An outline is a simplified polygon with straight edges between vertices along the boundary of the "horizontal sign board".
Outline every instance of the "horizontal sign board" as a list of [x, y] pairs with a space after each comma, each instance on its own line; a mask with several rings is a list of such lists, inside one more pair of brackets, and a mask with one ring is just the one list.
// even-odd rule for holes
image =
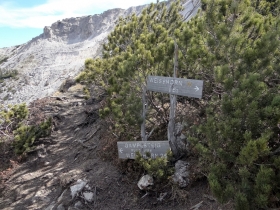
[[147, 89], [152, 91], [159, 92], [167, 93], [177, 95], [199, 98], [203, 97], [202, 96], [203, 84], [203, 80], [198, 80], [179, 78], [168, 77], [156, 76], [148, 76], [147, 85]]
[[124, 159], [135, 159], [136, 156], [136, 152], [139, 151], [144, 158], [146, 158], [146, 152], [148, 152], [151, 154], [151, 158], [162, 157], [166, 157], [167, 153], [170, 149], [169, 142], [167, 141], [126, 141], [122, 142], [117, 142], [119, 158]]

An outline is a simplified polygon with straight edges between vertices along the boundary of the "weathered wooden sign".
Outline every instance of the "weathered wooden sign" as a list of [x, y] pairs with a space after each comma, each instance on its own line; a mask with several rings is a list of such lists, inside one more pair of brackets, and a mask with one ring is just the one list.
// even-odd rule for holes
[[162, 157], [166, 157], [167, 153], [170, 149], [169, 142], [167, 141], [126, 141], [122, 142], [117, 142], [119, 158], [124, 159], [135, 159], [136, 156], [136, 152], [139, 151], [144, 158], [146, 158], [146, 152], [148, 152], [151, 154], [151, 158]]
[[153, 91], [167, 93], [177, 95], [193, 97], [198, 98], [202, 98], [203, 82], [203, 80], [198, 80], [179, 78], [168, 77], [156, 76], [148, 76], [147, 85], [147, 89]]

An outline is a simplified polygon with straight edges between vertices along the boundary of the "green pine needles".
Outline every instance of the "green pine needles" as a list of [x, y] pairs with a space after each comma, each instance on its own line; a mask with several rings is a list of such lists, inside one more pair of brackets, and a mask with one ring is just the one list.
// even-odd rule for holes
[[[115, 133], [128, 139], [140, 139], [141, 108], [141, 99], [147, 75], [172, 76], [173, 64], [174, 41], [178, 44], [179, 50], [178, 77], [204, 80], [203, 100], [186, 99], [189, 103], [189, 108], [197, 111], [196, 122], [190, 117], [192, 113], [181, 115], [180, 119], [187, 123], [189, 128], [183, 131], [200, 156], [201, 163], [204, 168], [212, 191], [221, 202], [234, 201], [236, 209], [265, 209], [271, 207], [280, 207], [280, 136], [280, 19], [279, 14], [280, 0], [203, 0], [199, 14], [188, 22], [184, 22], [179, 13], [181, 9], [179, 1], [173, 2], [172, 6], [167, 7], [162, 3], [152, 4], [138, 16], [134, 15], [120, 19], [115, 29], [108, 37], [108, 41], [103, 47], [103, 57], [99, 59], [90, 59], [85, 61], [85, 71], [79, 76], [79, 80], [94, 84], [102, 88], [107, 97], [106, 102], [100, 112], [101, 116], [112, 122]], [[169, 102], [169, 95], [147, 92], [149, 111], [146, 118], [148, 130], [156, 126], [159, 133], [167, 129]], [[178, 105], [182, 105], [181, 100]]]
[[49, 119], [43, 122], [42, 122], [38, 125], [29, 125], [31, 126], [25, 125], [20, 125], [14, 132], [14, 142], [13, 144], [15, 149], [14, 149], [16, 154], [20, 155], [29, 152], [34, 148], [33, 146], [34, 142], [40, 138], [46, 137], [50, 135], [51, 133], [52, 120], [50, 117]]
[[10, 105], [8, 109], [0, 112], [0, 122], [1, 134], [0, 138], [3, 138], [9, 136], [13, 138], [13, 142], [14, 150], [17, 155], [21, 155], [32, 150], [34, 142], [40, 138], [45, 137], [50, 135], [51, 131], [52, 123], [52, 119], [50, 118], [47, 120], [42, 122], [37, 125], [28, 125], [27, 119], [29, 114], [28, 108], [27, 108], [26, 104], [21, 104], [17, 105]]
[[[181, 8], [179, 1], [175, 1], [169, 8], [164, 3], [152, 4], [144, 10], [140, 16], [133, 15], [120, 19], [114, 30], [108, 37], [108, 41], [103, 47], [103, 57], [100, 59], [89, 59], [85, 61], [85, 71], [79, 76], [78, 81], [82, 81], [92, 83], [103, 88], [104, 92], [108, 95], [106, 104], [100, 111], [100, 116], [109, 118], [113, 125], [114, 132], [119, 136], [125, 134], [126, 139], [132, 139], [140, 133], [140, 125], [143, 120], [141, 115], [142, 107], [141, 99], [148, 75], [172, 75], [173, 67], [174, 37], [174, 29], [179, 30], [183, 23], [179, 12]], [[165, 99], [158, 99], [159, 93], [151, 93], [148, 98], [149, 104], [156, 106], [162, 106], [159, 102]], [[161, 125], [167, 123], [162, 118], [159, 122], [155, 122], [154, 116], [156, 115], [152, 109], [147, 117], [152, 125], [156, 124]], [[164, 97], [168, 100], [168, 94]]]
[[206, 109], [205, 122], [199, 126], [193, 126], [193, 132], [190, 137], [201, 155], [201, 161], [207, 169], [209, 184], [214, 193], [222, 203], [234, 198], [236, 205], [236, 209], [246, 209], [267, 208], [275, 205], [279, 207], [279, 200], [275, 199], [280, 195], [280, 182], [279, 168], [275, 162], [279, 155], [275, 150], [280, 147], [279, 140], [279, 128], [280, 112], [279, 95], [280, 73], [279, 59], [280, 47], [279, 26], [280, 20], [279, 15], [280, 1], [203, 1], [204, 11], [189, 23], [189, 27], [185, 29], [182, 36], [187, 46], [186, 58], [197, 73], [201, 75], [209, 88], [205, 89]]
[[158, 157], [154, 159], [152, 158], [151, 157], [150, 153], [147, 152], [146, 157], [148, 158], [144, 158], [138, 151], [136, 154], [135, 162], [139, 164], [145, 171], [148, 174], [152, 176], [158, 181], [167, 181], [174, 173], [174, 165], [172, 168], [171, 162], [172, 156], [172, 152], [170, 151], [169, 150], [166, 157]]

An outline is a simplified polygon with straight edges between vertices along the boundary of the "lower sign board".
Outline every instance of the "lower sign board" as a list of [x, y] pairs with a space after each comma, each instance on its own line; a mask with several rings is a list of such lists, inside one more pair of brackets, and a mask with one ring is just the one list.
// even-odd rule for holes
[[169, 142], [167, 141], [125, 141], [123, 142], [118, 142], [117, 141], [119, 158], [122, 159], [135, 159], [136, 155], [136, 152], [139, 151], [141, 155], [145, 158], [146, 158], [146, 153], [149, 152], [151, 156], [151, 158], [162, 157], [166, 157], [167, 153], [170, 149]]
[[177, 95], [192, 97], [198, 98], [202, 98], [203, 82], [203, 80], [199, 80], [180, 78], [169, 77], [155, 76], [148, 76], [147, 83], [147, 89], [153, 91], [172, 94]]

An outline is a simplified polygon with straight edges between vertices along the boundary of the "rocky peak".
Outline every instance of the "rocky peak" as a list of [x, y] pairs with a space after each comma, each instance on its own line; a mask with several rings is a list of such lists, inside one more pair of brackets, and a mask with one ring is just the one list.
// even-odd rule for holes
[[125, 10], [121, 9], [112, 9], [100, 14], [98, 14], [81, 17], [63, 19], [62, 21], [58, 21], [54, 23], [50, 26], [46, 26], [44, 29], [44, 33], [42, 34], [42, 38], [47, 39], [54, 41], [61, 41], [66, 43], [71, 44], [93, 38], [112, 27], [111, 23], [116, 20], [116, 18], [123, 14], [124, 14]]
[[[1, 81], [0, 77], [0, 100], [1, 104], [12, 104], [25, 102], [29, 104], [31, 101], [51, 95], [57, 90], [66, 79], [75, 77], [83, 68], [85, 59], [90, 58], [94, 58], [100, 55], [102, 45], [106, 40], [107, 35], [112, 31], [119, 17], [124, 17], [133, 13], [139, 14], [146, 5], [131, 7], [126, 10], [122, 9], [114, 9], [108, 10], [100, 14], [91, 15], [82, 17], [70, 18], [57, 21], [50, 26], [45, 27], [42, 34], [34, 38], [30, 41], [22, 45], [5, 48], [0, 48], [0, 73], [7, 75], [6, 72], [18, 72], [16, 79], [12, 77]], [[182, 14], [190, 17], [197, 12], [199, 6], [200, 0], [189, 1], [184, 4], [185, 9]]]

